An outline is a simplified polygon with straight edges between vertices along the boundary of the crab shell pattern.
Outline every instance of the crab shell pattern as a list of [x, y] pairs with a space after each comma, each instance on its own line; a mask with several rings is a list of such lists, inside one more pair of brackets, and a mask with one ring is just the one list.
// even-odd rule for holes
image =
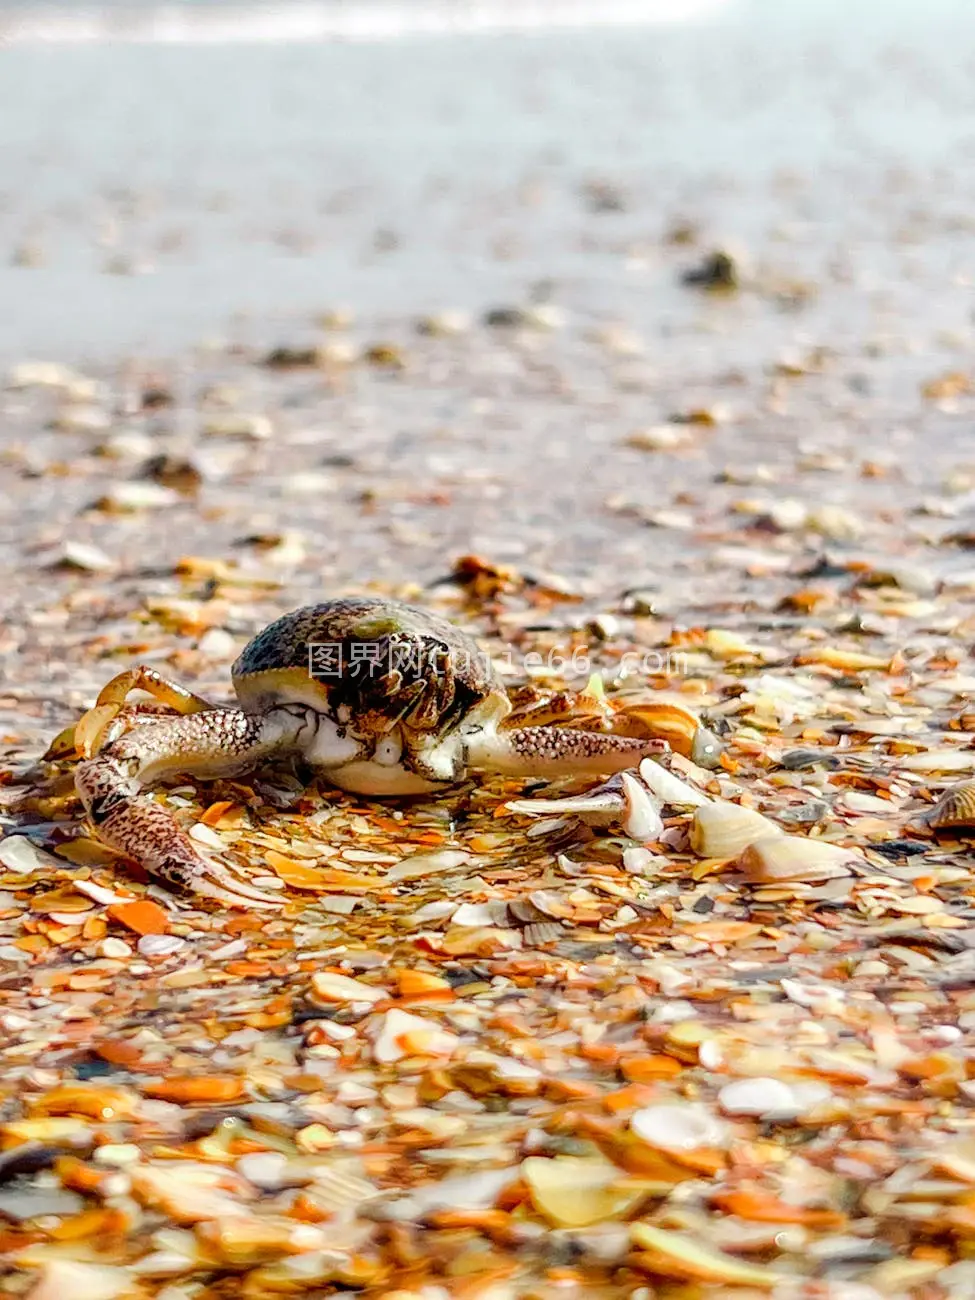
[[449, 754], [438, 751], [443, 739], [459, 731], [474, 735], [507, 715], [512, 708], [490, 661], [473, 639], [449, 622], [418, 608], [379, 599], [339, 599], [300, 609], [273, 622], [249, 643], [233, 666], [232, 679], [242, 709], [253, 714], [281, 705], [307, 704], [333, 723], [318, 751], [360, 743], [360, 760], [333, 767], [330, 779], [342, 788], [375, 795], [419, 793], [461, 778], [465, 757], [462, 744]]

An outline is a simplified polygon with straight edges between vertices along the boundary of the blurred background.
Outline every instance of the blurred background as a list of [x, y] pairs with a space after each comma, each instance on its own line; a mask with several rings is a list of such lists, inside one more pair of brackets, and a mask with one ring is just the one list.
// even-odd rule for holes
[[[52, 6], [20, 2], [0, 6], [0, 358], [8, 378], [0, 409], [0, 553], [13, 575], [0, 605], [15, 623], [38, 597], [27, 578], [70, 536], [95, 548], [117, 607], [128, 612], [187, 553], [277, 566], [280, 607], [346, 585], [432, 581], [464, 552], [563, 575], [603, 597], [644, 585], [658, 609], [692, 621], [728, 601], [773, 608], [782, 593], [785, 533], [813, 563], [823, 544], [915, 550], [928, 542], [922, 526], [891, 524], [907, 508], [958, 531], [975, 478], [964, 441], [971, 420], [975, 235], [975, 15], [970, 0], [416, 0], [325, 0], [277, 5], [207, 2]], [[841, 512], [813, 528], [819, 507]], [[952, 502], [930, 506], [949, 482]]]
[[[341, 305], [378, 316], [450, 307], [478, 311], [551, 280], [550, 297], [568, 310], [626, 318], [638, 331], [683, 326], [700, 302], [675, 288], [675, 255], [663, 240], [677, 222], [797, 278], [845, 273], [891, 296], [886, 309], [934, 310], [943, 329], [968, 326], [968, 287], [952, 284], [969, 255], [975, 137], [975, 12], [965, 0], [582, 0], [340, 0], [272, 5], [212, 0], [56, 5], [20, 2], [0, 4], [0, 301], [0, 351], [105, 356], [132, 346], [166, 352], [218, 335], [267, 342], [282, 323]], [[861, 297], [828, 320], [834, 338], [871, 327], [878, 309]], [[918, 281], [936, 275], [936, 295]]]

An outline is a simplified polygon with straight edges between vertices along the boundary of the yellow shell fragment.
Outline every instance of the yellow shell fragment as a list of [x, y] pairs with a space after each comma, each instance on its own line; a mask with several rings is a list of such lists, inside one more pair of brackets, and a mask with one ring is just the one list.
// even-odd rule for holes
[[740, 853], [738, 867], [749, 882], [754, 884], [784, 881], [798, 881], [819, 880], [849, 874], [851, 860], [858, 856], [855, 851], [834, 844], [797, 835], [787, 835], [780, 833], [754, 840]]
[[[56, 846], [55, 851], [58, 857], [77, 866], [110, 866], [118, 862], [124, 855], [99, 841], [91, 838], [80, 836], [78, 838]], [[75, 881], [72, 886], [77, 889], [80, 883], [88, 883]], [[100, 898], [95, 901], [108, 901]]]
[[255, 1215], [235, 1217], [200, 1223], [196, 1230], [199, 1240], [220, 1262], [234, 1268], [251, 1267], [320, 1248], [326, 1243], [321, 1227], [280, 1218], [261, 1218]]
[[133, 1118], [138, 1112], [140, 1100], [136, 1093], [123, 1089], [79, 1083], [62, 1085], [45, 1093], [34, 1102], [32, 1108], [35, 1115], [60, 1117], [83, 1116], [104, 1121], [115, 1121]]
[[733, 858], [757, 839], [783, 834], [780, 828], [760, 813], [733, 803], [716, 801], [702, 805], [695, 810], [690, 832], [690, 843], [695, 853], [704, 858]]
[[314, 1000], [320, 1003], [375, 1002], [385, 999], [388, 995], [384, 988], [366, 984], [353, 978], [329, 972], [321, 972], [313, 975], [311, 981], [311, 992]]
[[521, 1171], [535, 1209], [558, 1228], [579, 1228], [621, 1217], [644, 1197], [643, 1188], [622, 1186], [623, 1173], [617, 1166], [601, 1157], [557, 1156], [553, 1158], [530, 1157], [522, 1162]]
[[666, 740], [674, 751], [703, 765], [716, 761], [721, 747], [717, 738], [704, 728], [697, 717], [685, 708], [671, 703], [645, 702], [625, 705], [614, 716], [614, 730], [627, 734], [646, 734], [651, 737]]
[[[365, 1279], [356, 1276], [357, 1265], [365, 1261], [353, 1261], [345, 1254], [328, 1249], [288, 1257], [250, 1271], [242, 1283], [241, 1300], [266, 1300], [279, 1296], [307, 1296], [330, 1282], [339, 1282], [354, 1285]], [[385, 1292], [387, 1296], [415, 1294]]]
[[279, 878], [291, 888], [323, 893], [335, 890], [334, 873], [330, 876], [321, 870], [271, 849], [266, 852], [265, 860]]
[[822, 646], [801, 655], [795, 660], [799, 664], [820, 664], [846, 672], [877, 671], [888, 671], [891, 665], [890, 660], [860, 652], [844, 650], [828, 646]]
[[934, 1169], [964, 1183], [975, 1185], [975, 1142], [962, 1140], [953, 1143], [951, 1149], [937, 1154], [932, 1161]]
[[631, 1225], [631, 1237], [634, 1244], [652, 1257], [646, 1263], [656, 1272], [663, 1276], [703, 1282], [756, 1287], [765, 1290], [770, 1290], [783, 1280], [782, 1276], [764, 1267], [746, 1263], [700, 1243], [683, 1233], [661, 1229], [642, 1222]]
[[768, 652], [764, 647], [752, 643], [737, 633], [722, 629], [712, 629], [707, 632], [705, 640], [705, 649], [713, 658], [724, 661], [731, 661], [735, 659], [757, 657], [763, 660]]
[[91, 1125], [82, 1119], [71, 1117], [48, 1117], [19, 1120], [4, 1124], [0, 1130], [5, 1147], [28, 1143], [68, 1144], [85, 1139], [91, 1133]]

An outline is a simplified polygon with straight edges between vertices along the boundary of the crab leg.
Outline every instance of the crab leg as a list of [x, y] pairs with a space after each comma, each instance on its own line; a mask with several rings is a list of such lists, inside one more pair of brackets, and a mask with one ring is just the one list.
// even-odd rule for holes
[[658, 739], [636, 738], [550, 726], [512, 727], [494, 732], [488, 728], [467, 738], [467, 762], [471, 766], [513, 775], [556, 777], [577, 774], [611, 774], [635, 765], [643, 757], [669, 751], [668, 743]]
[[52, 743], [44, 757], [58, 760], [78, 752], [87, 759], [122, 734], [123, 727], [115, 725], [129, 694], [140, 689], [183, 716], [216, 708], [212, 703], [146, 665], [140, 665], [117, 675], [103, 687], [94, 705], [75, 723], [62, 731]]
[[317, 714], [302, 706], [287, 706], [256, 716], [233, 710], [214, 710], [136, 728], [112, 742], [96, 757], [78, 766], [75, 786], [101, 840], [139, 861], [148, 873], [190, 891], [239, 907], [280, 905], [280, 900], [240, 880], [222, 865], [205, 857], [172, 816], [145, 793], [145, 787], [166, 774], [195, 772], [206, 775], [226, 775], [251, 768], [270, 756], [300, 750], [317, 730]]
[[162, 675], [155, 669], [146, 665], [139, 665], [117, 675], [104, 686], [97, 697], [96, 706], [123, 704], [132, 691], [141, 689], [183, 716], [214, 709], [214, 705], [203, 697], [196, 694], [180, 684]]

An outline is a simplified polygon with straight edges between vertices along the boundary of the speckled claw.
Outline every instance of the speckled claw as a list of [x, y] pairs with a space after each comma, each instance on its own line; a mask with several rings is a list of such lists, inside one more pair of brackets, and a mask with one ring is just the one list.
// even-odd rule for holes
[[218, 862], [206, 858], [165, 807], [145, 794], [142, 774], [209, 764], [215, 758], [226, 772], [229, 756], [248, 765], [277, 754], [281, 742], [292, 742], [306, 722], [305, 714], [282, 710], [257, 718], [235, 711], [206, 711], [183, 717], [159, 719], [132, 729], [76, 769], [74, 783], [99, 839], [141, 863], [148, 874], [180, 888], [237, 907], [281, 907], [281, 900], [250, 885]]
[[117, 704], [96, 704], [75, 723], [63, 730], [53, 743], [45, 757], [49, 759], [92, 758], [133, 728], [159, 722], [172, 715], [160, 712], [162, 705], [148, 703], [124, 706]]
[[272, 909], [281, 908], [284, 900], [250, 885], [236, 876], [219, 862], [201, 859], [190, 862], [174, 862], [169, 870], [160, 869], [158, 873], [168, 882], [177, 884], [190, 893], [215, 900], [229, 906], [250, 910], [256, 907]]

